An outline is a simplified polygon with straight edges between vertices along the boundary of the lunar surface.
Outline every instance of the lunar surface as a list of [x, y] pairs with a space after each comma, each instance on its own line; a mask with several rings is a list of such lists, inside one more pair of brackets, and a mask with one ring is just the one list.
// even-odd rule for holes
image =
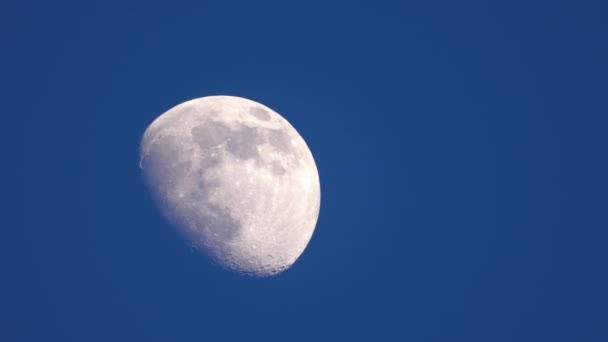
[[264, 105], [243, 98], [228, 96], [212, 96], [195, 99], [180, 104], [161, 115], [146, 129], [140, 145], [140, 165], [144, 179], [159, 208], [170, 224], [176, 228], [194, 248], [202, 252], [218, 265], [241, 274], [264, 276], [276, 274], [290, 267], [304, 251], [315, 229], [320, 207], [320, 184], [317, 170], [312, 154], [301, 136], [284, 118]]

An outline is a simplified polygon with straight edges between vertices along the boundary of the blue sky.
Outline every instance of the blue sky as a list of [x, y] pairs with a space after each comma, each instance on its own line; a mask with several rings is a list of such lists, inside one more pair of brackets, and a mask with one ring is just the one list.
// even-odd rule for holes
[[[205, 1], [143, 2], [9, 1], [0, 10], [2, 92], [4, 136], [9, 146], [7, 172], [8, 214], [1, 229], [0, 341], [331, 341], [608, 341], [607, 203], [607, 43], [606, 5], [600, 1], [433, 1], [369, 2]], [[190, 249], [163, 220], [147, 194], [138, 169], [138, 141], [149, 123], [169, 108], [191, 98], [220, 94], [247, 97], [277, 110], [297, 128], [314, 154], [321, 178], [322, 202], [318, 226], [306, 251], [292, 268], [277, 277], [262, 279], [241, 277], [216, 268]]]

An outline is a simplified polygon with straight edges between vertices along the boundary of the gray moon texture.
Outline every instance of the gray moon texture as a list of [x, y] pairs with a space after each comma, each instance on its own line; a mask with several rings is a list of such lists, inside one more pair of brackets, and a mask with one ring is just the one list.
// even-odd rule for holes
[[215, 264], [238, 273], [263, 277], [279, 273], [290, 267], [304, 251], [314, 232], [320, 210], [320, 184], [317, 168], [311, 152], [303, 139], [287, 120], [266, 106], [244, 98], [229, 96], [210, 96], [187, 101], [172, 108], [153, 121], [145, 131], [140, 147], [140, 166], [145, 182], [162, 214], [180, 233], [191, 246], [208, 256]]

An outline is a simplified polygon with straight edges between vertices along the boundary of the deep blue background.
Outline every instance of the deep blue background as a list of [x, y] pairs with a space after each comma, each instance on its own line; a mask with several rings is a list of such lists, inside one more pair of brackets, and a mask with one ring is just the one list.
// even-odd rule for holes
[[[389, 2], [273, 1], [157, 1], [125, 2], [5, 1], [0, 9], [3, 146], [8, 147], [3, 161], [5, 217], [0, 227], [0, 341], [216, 341], [608, 341], [608, 202], [607, 9], [602, 1], [401, 1]], [[237, 276], [216, 268], [190, 249], [164, 222], [145, 191], [138, 168], [138, 143], [147, 125], [168, 108], [191, 98], [217, 94], [238, 95], [264, 103], [286, 117], [306, 140], [316, 159], [322, 183], [322, 205], [318, 226], [306, 251], [293, 267], [277, 277], [260, 279]]]

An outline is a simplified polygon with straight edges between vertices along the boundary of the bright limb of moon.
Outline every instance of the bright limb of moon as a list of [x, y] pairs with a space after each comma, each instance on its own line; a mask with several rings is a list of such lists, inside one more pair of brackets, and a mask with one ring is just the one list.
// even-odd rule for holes
[[146, 183], [162, 213], [193, 247], [207, 255], [218, 265], [242, 274], [265, 276], [276, 274], [290, 267], [304, 251], [315, 229], [320, 207], [320, 186], [318, 172], [312, 155], [304, 140], [286, 120], [268, 107], [247, 99], [230, 96], [209, 96], [182, 103], [162, 114], [145, 131], [140, 148], [140, 166]]

